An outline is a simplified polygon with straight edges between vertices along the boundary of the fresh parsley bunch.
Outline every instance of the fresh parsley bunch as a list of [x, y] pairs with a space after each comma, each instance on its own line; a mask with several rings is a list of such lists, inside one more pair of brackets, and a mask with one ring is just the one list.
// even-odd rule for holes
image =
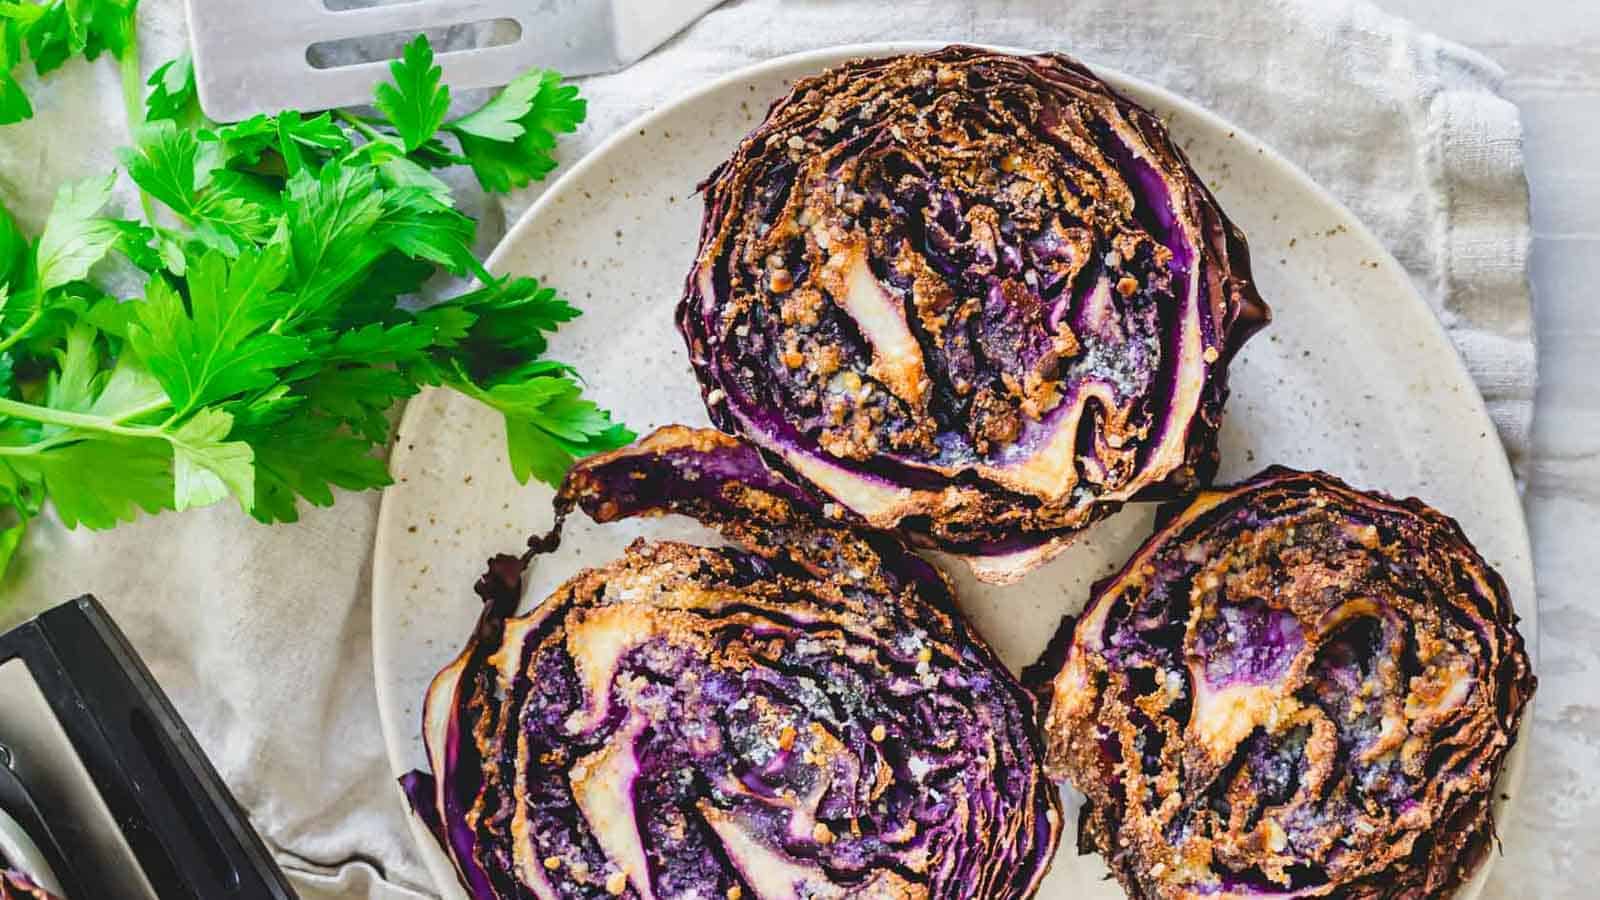
[[[518, 480], [558, 481], [575, 457], [629, 443], [634, 435], [584, 396], [571, 368], [543, 357], [547, 334], [579, 313], [553, 290], [530, 278], [494, 278], [471, 253], [477, 223], [457, 209], [438, 169], [468, 165], [486, 189], [501, 192], [541, 178], [553, 168], [556, 136], [575, 129], [585, 116], [585, 101], [554, 72], [530, 71], [474, 112], [449, 120], [450, 95], [426, 39], [419, 36], [391, 66], [393, 80], [376, 91], [376, 114], [283, 112], [221, 127], [205, 121], [195, 105], [192, 69], [182, 58], [154, 72], [133, 146], [122, 150], [123, 165], [145, 200], [141, 221], [107, 215], [115, 174], [64, 186], [38, 239], [28, 240], [0, 210], [0, 508], [0, 567], [8, 561], [28, 521], [50, 500], [66, 525], [108, 528], [140, 513], [208, 505], [231, 495], [261, 522], [296, 520], [298, 500], [331, 505], [333, 486], [359, 491], [391, 483], [381, 451], [391, 438], [390, 409], [426, 385], [445, 385], [489, 405], [505, 417], [510, 462]], [[114, 253], [148, 274], [142, 297], [116, 298], [95, 284], [90, 270]], [[476, 277], [481, 287], [431, 305], [404, 303], [440, 270]], [[66, 15], [96, 4], [71, 2], [49, 6], [39, 17]], [[83, 48], [111, 44], [105, 35], [84, 39]], [[19, 5], [0, 0], [0, 15], [11, 16]]]
[[33, 107], [15, 76], [26, 52], [40, 76], [57, 68], [70, 58], [81, 55], [95, 60], [104, 50], [137, 66], [137, 54], [126, 53], [135, 40], [135, 13], [138, 0], [48, 0], [42, 3], [31, 0], [0, 0], [0, 126], [32, 118]]

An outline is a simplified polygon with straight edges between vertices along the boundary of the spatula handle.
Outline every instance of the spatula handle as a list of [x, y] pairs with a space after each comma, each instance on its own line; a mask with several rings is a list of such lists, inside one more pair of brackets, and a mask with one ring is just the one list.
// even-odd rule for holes
[[316, 69], [309, 61], [308, 48], [314, 44], [501, 20], [515, 21], [521, 31], [517, 39], [504, 45], [439, 53], [446, 81], [456, 88], [487, 87], [506, 83], [527, 68], [546, 66], [571, 77], [611, 71], [637, 60], [718, 4], [719, 0], [425, 0], [331, 11], [323, 0], [188, 0], [196, 75], [202, 108], [213, 119], [226, 122], [287, 108], [317, 110], [370, 102], [373, 85], [387, 74], [386, 61]]
[[387, 73], [388, 62], [375, 62], [321, 69], [311, 66], [306, 51], [316, 43], [508, 19], [521, 26], [519, 39], [505, 45], [441, 53], [438, 58], [448, 84], [461, 89], [503, 85], [522, 70], [538, 64], [575, 76], [618, 66], [608, 2], [558, 2], [532, 16], [528, 0], [437, 0], [332, 11], [320, 0], [188, 0], [200, 104], [210, 118], [225, 122], [240, 120], [258, 112], [290, 108], [315, 110], [358, 104], [371, 100], [373, 85]]

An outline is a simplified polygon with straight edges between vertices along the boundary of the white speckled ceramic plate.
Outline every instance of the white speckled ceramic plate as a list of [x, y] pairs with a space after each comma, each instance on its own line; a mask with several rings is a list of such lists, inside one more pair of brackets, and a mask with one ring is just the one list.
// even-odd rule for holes
[[[1351, 214], [1286, 161], [1229, 124], [1168, 92], [1101, 69], [1099, 74], [1169, 119], [1172, 132], [1231, 216], [1249, 236], [1260, 292], [1274, 308], [1275, 322], [1245, 347], [1229, 376], [1233, 390], [1221, 435], [1222, 479], [1240, 479], [1271, 463], [1329, 470], [1360, 486], [1421, 497], [1455, 517], [1509, 583], [1530, 641], [1537, 632], [1531, 556], [1520, 504], [1501, 446], [1477, 392], [1439, 325], [1398, 264]], [[692, 259], [701, 211], [694, 187], [735, 145], [793, 80], [852, 57], [925, 49], [932, 45], [850, 46], [782, 58], [736, 72], [646, 115], [573, 167], [526, 213], [488, 262], [494, 271], [533, 275], [567, 291], [586, 314], [556, 335], [551, 352], [584, 372], [593, 396], [641, 433], [667, 423], [708, 424], [672, 314]], [[550, 489], [516, 484], [504, 459], [502, 426], [496, 415], [452, 393], [431, 392], [414, 399], [404, 417], [392, 464], [397, 483], [384, 496], [374, 560], [374, 657], [384, 735], [396, 775], [425, 764], [419, 726], [422, 697], [431, 676], [459, 652], [479, 612], [471, 587], [490, 554], [519, 551], [527, 535], [550, 526]], [[1067, 552], [1014, 587], [982, 586], [952, 565], [964, 609], [1009, 665], [1016, 669], [1034, 660], [1062, 615], [1080, 610], [1091, 583], [1119, 565], [1151, 530], [1152, 508], [1132, 507], [1097, 526]], [[695, 536], [698, 528], [674, 519], [596, 526], [576, 515], [559, 554], [538, 561], [528, 595], [538, 599], [587, 562], [606, 562], [639, 533]], [[1052, 900], [1122, 897], [1098, 858], [1074, 853], [1071, 826], [1040, 897]], [[420, 826], [415, 826], [423, 854], [446, 897], [462, 897], [449, 864]], [[1519, 751], [1501, 789], [1515, 784], [1523, 759]], [[1069, 822], [1075, 822], [1075, 793], [1068, 790]], [[1462, 896], [1481, 891], [1483, 872]]]

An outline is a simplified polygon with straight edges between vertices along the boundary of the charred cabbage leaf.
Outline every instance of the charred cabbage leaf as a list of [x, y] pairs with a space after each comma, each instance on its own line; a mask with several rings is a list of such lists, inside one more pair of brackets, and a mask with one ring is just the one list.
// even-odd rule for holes
[[757, 444], [772, 462], [877, 527], [898, 527], [969, 560], [986, 581], [1011, 581], [1060, 550], [1080, 530], [1126, 501], [1193, 489], [1212, 476], [1228, 363], [1269, 314], [1250, 281], [1247, 247], [1156, 117], [1065, 56], [1009, 56], [962, 46], [927, 54], [857, 61], [798, 82], [707, 182], [700, 249], [677, 315], [714, 424]]
[[1068, 779], [1090, 798], [1080, 823], [1080, 849], [1101, 852], [1131, 897], [1167, 898], [1203, 895], [1368, 898], [1446, 898], [1469, 876], [1493, 844], [1492, 791], [1535, 683], [1505, 585], [1466, 539], [1457, 523], [1420, 502], [1355, 490], [1331, 476], [1274, 468], [1235, 488], [1203, 494], [1164, 525], [1116, 575], [1099, 585], [1064, 648], [1064, 662], [1045, 691], [1047, 766], [1053, 777]]
[[557, 500], [563, 511], [579, 505], [598, 521], [669, 511], [689, 514], [721, 529], [734, 545], [717, 548], [639, 540], [618, 561], [578, 574], [526, 616], [510, 617], [521, 598], [524, 565], [552, 539], [535, 539], [529, 556], [497, 556], [477, 588], [486, 603], [481, 623], [461, 656], [439, 674], [429, 691], [423, 720], [432, 774], [414, 773], [403, 781], [415, 809], [432, 827], [473, 897], [1014, 898], [1032, 896], [1054, 852], [1061, 819], [1057, 792], [1044, 776], [1033, 700], [955, 611], [945, 578], [891, 536], [856, 532], [818, 519], [791, 485], [773, 479], [754, 450], [718, 432], [669, 427], [632, 448], [579, 463]]
[[41, 887], [27, 875], [16, 871], [0, 870], [0, 900], [58, 900], [55, 895], [50, 893]]

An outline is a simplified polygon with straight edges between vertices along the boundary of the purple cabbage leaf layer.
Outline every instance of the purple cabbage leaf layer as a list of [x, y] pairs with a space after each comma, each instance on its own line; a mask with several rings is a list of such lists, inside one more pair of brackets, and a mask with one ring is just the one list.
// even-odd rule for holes
[[25, 873], [7, 870], [0, 870], [0, 900], [59, 900], [56, 896], [42, 888]]

